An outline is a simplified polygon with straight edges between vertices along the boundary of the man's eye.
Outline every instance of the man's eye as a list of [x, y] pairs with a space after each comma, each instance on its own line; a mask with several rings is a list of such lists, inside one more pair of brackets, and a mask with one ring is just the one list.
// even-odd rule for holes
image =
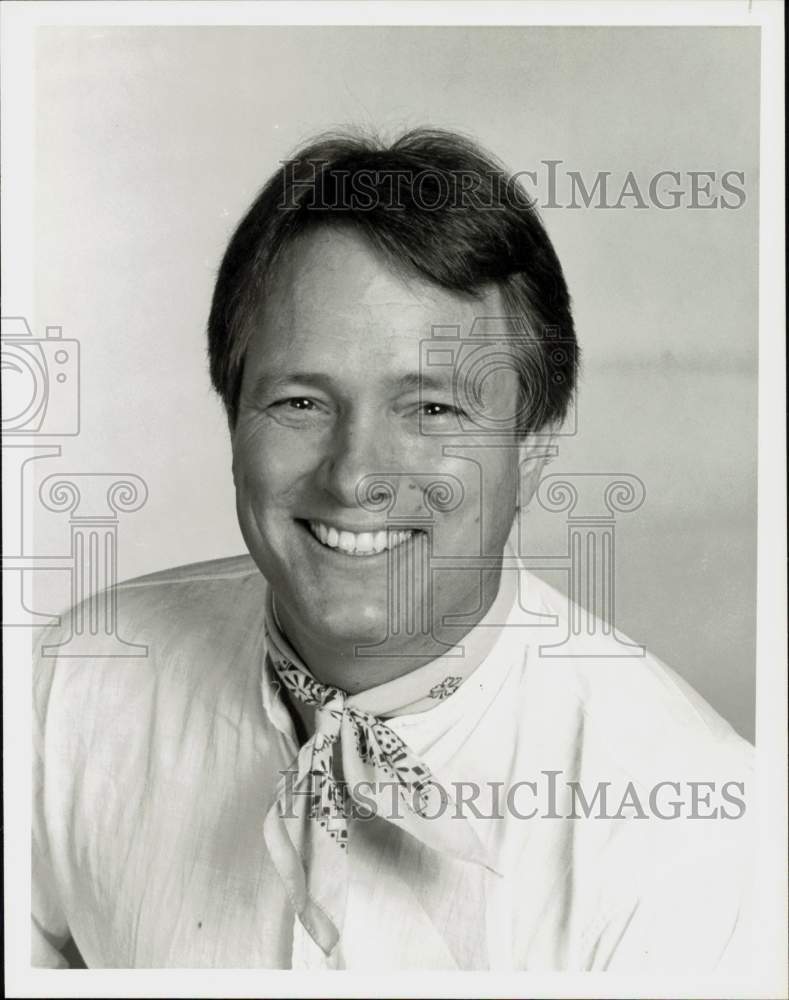
[[308, 413], [316, 410], [316, 405], [315, 400], [305, 397], [290, 397], [285, 399], [277, 400], [270, 404], [270, 409], [287, 412], [297, 412]]
[[276, 421], [287, 426], [298, 427], [313, 426], [315, 422], [324, 419], [326, 415], [326, 408], [310, 397], [288, 397], [271, 403], [268, 408], [269, 414]]
[[435, 417], [440, 417], [459, 413], [458, 409], [452, 405], [435, 402], [429, 402], [423, 404], [421, 408], [424, 416]]

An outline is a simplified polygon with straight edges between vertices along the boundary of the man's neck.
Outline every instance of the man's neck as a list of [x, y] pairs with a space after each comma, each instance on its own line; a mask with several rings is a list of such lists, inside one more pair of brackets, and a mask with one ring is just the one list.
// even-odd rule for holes
[[398, 678], [416, 670], [461, 644], [466, 666], [475, 669], [489, 653], [499, 633], [497, 628], [474, 629], [493, 608], [491, 623], [504, 623], [514, 598], [514, 575], [497, 572], [483, 579], [481, 600], [476, 611], [466, 617], [462, 625], [436, 624], [431, 637], [406, 635], [399, 643], [388, 643], [378, 649], [353, 642], [339, 647], [327, 642], [324, 637], [314, 636], [302, 628], [290, 617], [287, 608], [277, 606], [277, 618], [284, 635], [315, 677], [322, 683], [336, 687], [350, 694], [356, 694]]

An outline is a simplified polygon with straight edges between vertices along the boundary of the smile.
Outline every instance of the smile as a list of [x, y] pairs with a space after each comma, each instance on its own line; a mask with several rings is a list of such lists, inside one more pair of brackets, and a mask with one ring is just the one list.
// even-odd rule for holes
[[358, 556], [373, 556], [394, 548], [406, 542], [418, 532], [411, 530], [400, 531], [384, 530], [357, 533], [339, 529], [318, 521], [308, 521], [309, 530], [320, 543], [329, 548], [337, 550], [347, 555]]

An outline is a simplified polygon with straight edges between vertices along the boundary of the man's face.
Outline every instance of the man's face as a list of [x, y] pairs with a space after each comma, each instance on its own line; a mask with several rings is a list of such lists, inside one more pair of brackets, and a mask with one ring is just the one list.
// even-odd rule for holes
[[[498, 567], [462, 569], [464, 558], [500, 555], [512, 524], [517, 497], [519, 453], [514, 436], [506, 448], [458, 429], [452, 367], [420, 368], [420, 345], [431, 338], [433, 325], [457, 325], [466, 338], [477, 315], [503, 316], [498, 290], [477, 301], [422, 281], [398, 277], [361, 237], [349, 231], [320, 230], [291, 245], [280, 263], [246, 356], [237, 423], [233, 431], [233, 461], [239, 521], [249, 551], [274, 590], [279, 609], [298, 630], [336, 650], [378, 642], [395, 631], [406, 653], [414, 631], [412, 616], [428, 615], [430, 627], [440, 631], [446, 614], [479, 616], [482, 585], [498, 584]], [[476, 411], [497, 425], [513, 421], [519, 397], [517, 374], [512, 366], [498, 364], [477, 386]], [[384, 485], [391, 503], [370, 503], [364, 496], [371, 476]], [[399, 565], [401, 595], [392, 594], [391, 566]], [[424, 570], [424, 555], [443, 562], [436, 573]], [[372, 501], [384, 495], [373, 488]], [[434, 489], [441, 482], [449, 492]]]

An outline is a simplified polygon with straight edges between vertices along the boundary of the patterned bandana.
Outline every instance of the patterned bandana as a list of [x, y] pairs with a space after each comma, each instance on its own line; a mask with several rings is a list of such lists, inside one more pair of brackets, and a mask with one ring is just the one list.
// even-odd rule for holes
[[[429, 707], [453, 693], [475, 666], [457, 667], [453, 661], [452, 674], [447, 677], [447, 663], [440, 658], [402, 677], [351, 697], [337, 688], [320, 683], [310, 672], [282, 635], [270, 598], [267, 610], [266, 632], [269, 662], [289, 693], [302, 702], [315, 707], [315, 733], [301, 748], [290, 770], [284, 772], [264, 824], [264, 836], [272, 858], [303, 927], [325, 954], [330, 956], [342, 933], [348, 883], [348, 817], [369, 818], [373, 811], [433, 849], [493, 871], [478, 836], [465, 816], [456, 811], [453, 791], [436, 783], [427, 765], [417, 759], [400, 737], [377, 716], [405, 714], [417, 706]], [[341, 761], [343, 782], [334, 776], [337, 756]], [[353, 795], [354, 789], [363, 789], [363, 803]], [[402, 707], [392, 707], [396, 697]], [[400, 808], [392, 807], [396, 795]]]

